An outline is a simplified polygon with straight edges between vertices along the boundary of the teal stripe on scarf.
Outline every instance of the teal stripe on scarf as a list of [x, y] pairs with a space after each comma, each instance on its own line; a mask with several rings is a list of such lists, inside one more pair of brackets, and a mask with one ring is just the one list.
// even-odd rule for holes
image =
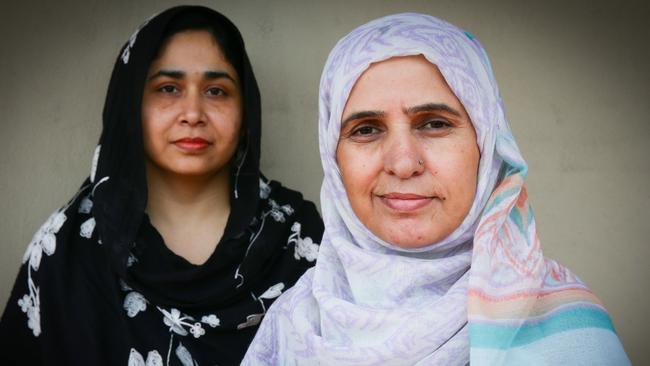
[[615, 332], [613, 325], [607, 313], [597, 308], [582, 308], [573, 308], [561, 311], [540, 322], [530, 321], [518, 327], [503, 326], [492, 324], [479, 324], [470, 322], [469, 326], [470, 336], [471, 347], [505, 349], [522, 346], [539, 340], [545, 337], [558, 333], [575, 329], [590, 328], [601, 328]]
[[504, 199], [510, 198], [515, 195], [519, 193], [518, 192], [521, 188], [517, 186], [512, 188], [506, 189], [499, 193], [497, 196], [493, 197], [484, 210], [484, 212], [487, 212], [492, 209], [492, 208], [501, 204]]

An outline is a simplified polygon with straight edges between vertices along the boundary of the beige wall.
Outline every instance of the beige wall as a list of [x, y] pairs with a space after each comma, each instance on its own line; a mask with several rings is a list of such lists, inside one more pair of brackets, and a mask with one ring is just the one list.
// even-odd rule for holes
[[[499, 82], [514, 133], [531, 168], [528, 186], [546, 254], [569, 266], [598, 294], [610, 311], [626, 349], [636, 364], [650, 364], [647, 348], [647, 309], [650, 301], [646, 281], [650, 279], [649, 250], [650, 223], [647, 214], [650, 207], [650, 149], [646, 141], [650, 138], [650, 94], [648, 4], [610, 1], [539, 1], [537, 5], [516, 1], [365, 1], [361, 2], [329, 1], [330, 5], [304, 1], [241, 1], [201, 2], [224, 12], [239, 26], [245, 38], [262, 91], [264, 113], [262, 166], [266, 174], [304, 192], [309, 199], [318, 201], [322, 174], [317, 149], [317, 88], [322, 66], [332, 45], [352, 28], [379, 16], [402, 11], [422, 11], [441, 17], [473, 32], [488, 49]], [[4, 306], [30, 236], [55, 208], [67, 201], [87, 174], [93, 149], [99, 135], [101, 110], [112, 63], [121, 44], [144, 18], [171, 5], [173, 1], [42, 1], [4, 3], [0, 19], [0, 72], [2, 84], [0, 91], [0, 201], [3, 207], [0, 222], [0, 310]]]

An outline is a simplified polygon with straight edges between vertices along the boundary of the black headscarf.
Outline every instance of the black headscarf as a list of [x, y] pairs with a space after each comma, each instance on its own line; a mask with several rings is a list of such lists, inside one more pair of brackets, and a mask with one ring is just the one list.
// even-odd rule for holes
[[[110, 81], [103, 113], [103, 130], [94, 158], [90, 176], [67, 205], [56, 211], [39, 230], [30, 244], [0, 325], [0, 358], [1, 364], [135, 364], [191, 365], [195, 364], [226, 365], [239, 363], [264, 313], [277, 296], [292, 285], [306, 269], [313, 265], [323, 230], [322, 223], [313, 203], [303, 200], [301, 195], [263, 177], [259, 170], [261, 130], [261, 105], [258, 87], [239, 31], [226, 17], [206, 7], [183, 6], [169, 9], [149, 19], [133, 34], [119, 53]], [[178, 31], [198, 28], [210, 31], [239, 76], [243, 103], [243, 136], [230, 166], [231, 212], [222, 238], [210, 258], [203, 265], [194, 265], [169, 250], [145, 213], [147, 190], [141, 120], [142, 94], [149, 66], [167, 39]]]

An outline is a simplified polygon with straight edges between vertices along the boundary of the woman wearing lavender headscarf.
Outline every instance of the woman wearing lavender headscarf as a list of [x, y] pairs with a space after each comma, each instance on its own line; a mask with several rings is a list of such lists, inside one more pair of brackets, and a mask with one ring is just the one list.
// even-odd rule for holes
[[428, 15], [399, 14], [375, 20], [352, 31], [336, 44], [325, 66], [320, 85], [319, 135], [324, 177], [320, 198], [326, 229], [316, 265], [271, 307], [244, 360], [244, 365], [456, 365], [552, 365], [625, 365], [630, 364], [603, 305], [571, 271], [543, 257], [524, 183], [528, 168], [513, 139], [486, 53], [473, 35]]

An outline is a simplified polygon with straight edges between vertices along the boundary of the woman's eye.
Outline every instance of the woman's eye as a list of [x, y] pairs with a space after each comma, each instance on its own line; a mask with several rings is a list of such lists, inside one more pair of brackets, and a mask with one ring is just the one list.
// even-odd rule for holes
[[209, 88], [206, 92], [207, 95], [214, 96], [218, 96], [226, 94], [224, 93], [226, 92], [222, 89], [217, 87], [211, 87], [213, 88]]
[[364, 136], [373, 134], [378, 132], [379, 131], [376, 127], [370, 126], [361, 126], [353, 131], [352, 135], [355, 136]]
[[161, 87], [158, 90], [164, 93], [174, 93], [178, 92], [178, 90], [175, 86], [171, 85], [165, 85]]
[[422, 126], [422, 128], [427, 129], [437, 130], [444, 129], [451, 126], [452, 125], [448, 122], [444, 120], [430, 120], [432, 121], [425, 122]]

